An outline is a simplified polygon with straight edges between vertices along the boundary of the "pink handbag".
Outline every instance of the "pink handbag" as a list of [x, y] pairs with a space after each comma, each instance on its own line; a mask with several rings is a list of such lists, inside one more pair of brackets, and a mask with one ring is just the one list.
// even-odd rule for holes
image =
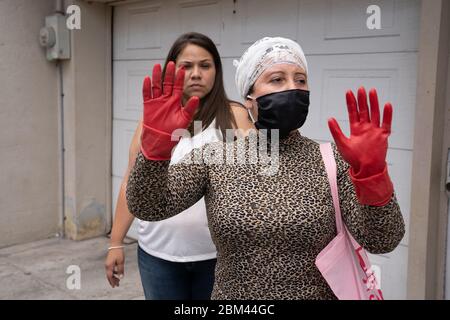
[[343, 300], [383, 300], [383, 296], [377, 281], [366, 252], [356, 241], [348, 231], [342, 219], [339, 202], [336, 173], [336, 164], [330, 143], [320, 145], [320, 149], [327, 173], [335, 210], [337, 231], [337, 235], [319, 254], [316, 258], [315, 264], [338, 299]]

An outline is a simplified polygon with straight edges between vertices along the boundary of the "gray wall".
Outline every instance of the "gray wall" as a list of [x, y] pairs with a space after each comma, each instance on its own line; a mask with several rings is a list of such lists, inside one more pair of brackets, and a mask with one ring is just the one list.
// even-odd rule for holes
[[[39, 31], [45, 22], [45, 16], [54, 14], [56, 0], [1, 0], [0, 5], [0, 168], [0, 247], [37, 240], [53, 236], [62, 230], [61, 211], [62, 176], [60, 165], [60, 113], [58, 104], [59, 96], [59, 72], [55, 62], [47, 62], [44, 48], [40, 47], [38, 40]], [[66, 0], [66, 6], [73, 3], [81, 7], [81, 30], [71, 31], [71, 58], [62, 62], [63, 72], [65, 157], [64, 166], [64, 229], [66, 238], [80, 240], [106, 234], [111, 226], [111, 80], [111, 7], [100, 3], [91, 3], [84, 1]]]
[[59, 182], [58, 165], [58, 116], [57, 93], [57, 70], [54, 64], [47, 62], [44, 52], [38, 41], [39, 30], [43, 25], [45, 16], [54, 11], [54, 0], [2, 0], [0, 4], [0, 155], [0, 247], [40, 239], [54, 235], [58, 229], [58, 186]]
[[[444, 146], [443, 153], [444, 151], [443, 171], [447, 170], [446, 164], [447, 158], [448, 153], [450, 149], [450, 51], [449, 49], [448, 60], [447, 87], [446, 118], [445, 116], [446, 121], [444, 135]], [[447, 219], [448, 217], [447, 226], [446, 255], [446, 266], [445, 264], [446, 272], [445, 295], [446, 300], [450, 300], [450, 198], [446, 198], [448, 199], [443, 199], [443, 212], [447, 211]], [[448, 42], [450, 43], [450, 31], [448, 34], [449, 38]], [[449, 17], [450, 15], [450, 5], [449, 7]]]
[[112, 68], [111, 49], [111, 7], [100, 3], [90, 3], [83, 1], [66, 1], [80, 6], [81, 12], [81, 30], [74, 30], [71, 37], [72, 55], [70, 60], [64, 62], [64, 81], [65, 103], [64, 107], [65, 165], [65, 225], [66, 237], [76, 240], [80, 240], [106, 234], [111, 228], [111, 130], [112, 123], [111, 108], [111, 72]]

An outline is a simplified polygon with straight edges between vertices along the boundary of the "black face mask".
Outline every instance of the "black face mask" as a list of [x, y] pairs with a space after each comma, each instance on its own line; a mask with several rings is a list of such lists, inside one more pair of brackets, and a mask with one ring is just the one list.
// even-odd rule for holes
[[309, 102], [310, 104], [309, 97], [310, 92], [306, 90], [295, 89], [273, 93], [258, 97], [256, 101], [258, 105], [258, 119], [255, 123], [256, 128], [261, 129], [267, 129], [269, 134], [271, 129], [279, 129], [279, 135], [281, 139], [289, 135], [292, 130], [300, 128], [304, 123], [308, 114]]

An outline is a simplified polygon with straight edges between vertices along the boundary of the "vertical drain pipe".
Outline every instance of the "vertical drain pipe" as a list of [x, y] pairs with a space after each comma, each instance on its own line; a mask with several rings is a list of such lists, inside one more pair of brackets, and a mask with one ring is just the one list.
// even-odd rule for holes
[[[60, 152], [60, 164], [59, 168], [60, 172], [60, 201], [61, 205], [60, 210], [60, 225], [59, 238], [65, 238], [65, 222], [66, 218], [65, 211], [65, 152], [64, 129], [64, 97], [63, 74], [63, 65], [61, 60], [56, 61], [56, 66], [58, 70], [58, 104], [60, 116], [59, 122]], [[56, 0], [55, 7], [55, 11], [57, 14], [59, 13], [64, 15], [64, 0]]]
[[59, 86], [58, 91], [58, 101], [60, 117], [59, 121], [60, 123], [59, 127], [60, 133], [60, 153], [60, 195], [61, 199], [60, 200], [61, 204], [60, 213], [60, 238], [65, 238], [65, 175], [65, 152], [64, 129], [64, 102], [63, 79], [63, 68], [62, 61], [58, 61], [56, 65], [58, 69]]

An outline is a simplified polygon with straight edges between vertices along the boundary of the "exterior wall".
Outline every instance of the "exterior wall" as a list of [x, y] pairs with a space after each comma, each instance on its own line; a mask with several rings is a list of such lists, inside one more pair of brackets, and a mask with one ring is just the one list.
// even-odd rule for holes
[[410, 239], [408, 270], [408, 299], [442, 299], [444, 284], [445, 239], [447, 220], [447, 211], [445, 207], [445, 191], [443, 182], [445, 173], [443, 162], [446, 157], [443, 151], [443, 145], [449, 141], [444, 137], [449, 43], [449, 2], [444, 0], [428, 0], [422, 2], [418, 73], [417, 98], [414, 138], [413, 167], [411, 206]]
[[[59, 71], [56, 63], [47, 61], [44, 49], [40, 47], [38, 39], [39, 31], [45, 22], [45, 16], [54, 14], [56, 0], [31, 1], [27, 0], [7, 0], [0, 2], [0, 93], [2, 100], [0, 111], [0, 165], [2, 173], [0, 177], [0, 247], [33, 241], [53, 236], [62, 230], [62, 206], [61, 195], [63, 183], [60, 164], [60, 152], [61, 134], [59, 100]], [[73, 2], [81, 7], [81, 30], [73, 30], [71, 36], [71, 59], [62, 63], [63, 70], [65, 158], [64, 186], [65, 192], [65, 236], [77, 240], [107, 234], [111, 225], [111, 164], [111, 92], [110, 88], [111, 66], [111, 7], [104, 4], [79, 1], [66, 1], [66, 6]]]
[[[447, 197], [443, 197], [443, 199], [441, 203], [443, 216], [444, 214], [447, 219], [447, 223], [443, 225], [447, 226], [447, 234], [445, 243], [447, 247], [443, 250], [446, 254], [445, 263], [442, 268], [446, 274], [446, 282], [444, 288], [445, 299], [450, 300], [450, 192], [448, 192]], [[443, 171], [447, 170], [447, 161], [450, 161], [447, 156], [450, 158], [450, 95], [450, 49], [448, 55], [448, 62], [447, 85], [446, 114], [445, 119], [446, 119], [444, 135], [444, 146], [443, 151], [444, 155], [443, 164]], [[450, 31], [448, 34], [448, 41], [450, 45]], [[449, 18], [450, 16], [450, 5], [448, 9], [449, 11]]]
[[441, 25], [441, 29], [443, 32], [443, 44], [441, 47], [442, 53], [442, 57], [439, 63], [440, 67], [446, 70], [438, 81], [442, 82], [442, 95], [441, 99], [444, 118], [443, 139], [441, 162], [441, 175], [439, 181], [439, 213], [437, 245], [437, 267], [435, 272], [436, 294], [436, 298], [441, 299], [450, 299], [450, 295], [445, 295], [446, 286], [445, 282], [450, 274], [446, 274], [446, 268], [450, 267], [446, 262], [447, 254], [449, 251], [447, 234], [448, 230], [449, 216], [450, 213], [449, 200], [450, 193], [447, 193], [445, 186], [447, 174], [447, 164], [450, 148], [450, 30], [450, 5], [448, 4], [442, 8], [446, 11], [445, 19]]
[[0, 152], [0, 247], [42, 239], [54, 235], [58, 230], [58, 207], [59, 195], [58, 152], [59, 148], [58, 134], [57, 70], [54, 64], [46, 61], [44, 49], [40, 47], [38, 39], [39, 30], [44, 24], [44, 17], [54, 11], [54, 0], [31, 1], [27, 0], [6, 0], [0, 2]]
[[111, 224], [111, 211], [110, 207], [111, 187], [111, 91], [110, 87], [111, 67], [111, 27], [111, 8], [105, 4], [80, 1], [66, 1], [80, 6], [81, 12], [81, 30], [73, 30], [71, 39], [72, 49], [72, 56], [70, 60], [64, 63], [64, 85], [65, 97], [64, 130], [66, 151], [65, 158], [65, 230], [67, 238], [79, 240], [105, 234], [109, 231]]

